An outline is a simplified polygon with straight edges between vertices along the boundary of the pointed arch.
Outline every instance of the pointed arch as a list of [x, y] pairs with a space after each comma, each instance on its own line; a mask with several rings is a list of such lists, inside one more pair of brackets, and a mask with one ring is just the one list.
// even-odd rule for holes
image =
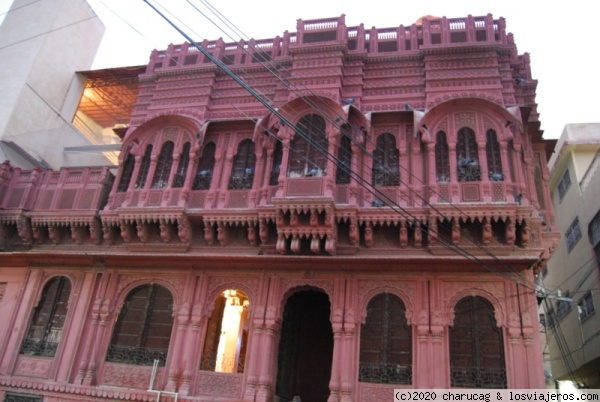
[[288, 176], [293, 177], [316, 176], [320, 176], [324, 175], [326, 171], [327, 157], [323, 152], [328, 150], [328, 141], [326, 135], [326, 124], [324, 119], [320, 115], [314, 114], [309, 114], [301, 117], [296, 125], [296, 131], [290, 144], [288, 163]]
[[60, 341], [63, 327], [67, 316], [69, 299], [71, 290], [71, 283], [65, 276], [58, 276], [49, 280], [43, 288], [39, 302], [33, 312], [28, 329], [20, 349], [20, 354], [34, 356], [54, 357]]
[[197, 170], [192, 187], [192, 190], [205, 190], [209, 189], [211, 184], [215, 163], [215, 158], [216, 146], [214, 142], [210, 142], [204, 146], [199, 162]]
[[449, 146], [448, 146], [446, 133], [443, 131], [439, 131], [436, 136], [435, 154], [436, 166], [436, 182], [449, 182], [450, 180]]
[[373, 157], [372, 178], [373, 186], [398, 186], [400, 183], [399, 160], [399, 151], [396, 145], [396, 139], [391, 133], [385, 133], [378, 136], [376, 143], [376, 148], [373, 152]]
[[247, 139], [240, 142], [234, 159], [228, 188], [231, 189], [248, 189], [252, 188], [256, 159], [254, 141]]
[[507, 388], [504, 349], [504, 343], [502, 329], [497, 324], [493, 305], [483, 297], [477, 296], [467, 296], [458, 301], [454, 308], [454, 325], [449, 329], [450, 355], [450, 375], [452, 387], [481, 388]]
[[159, 364], [165, 366], [173, 324], [173, 296], [167, 288], [157, 284], [146, 284], [137, 287], [130, 291], [126, 298], [117, 318], [106, 357], [106, 361], [142, 365], [152, 365], [155, 359], [159, 360]]
[[371, 299], [367, 307], [367, 312], [365, 320], [361, 326], [359, 372], [359, 381], [373, 383], [406, 384], [412, 384], [412, 330], [406, 319], [406, 308], [401, 299], [390, 293], [380, 293]]

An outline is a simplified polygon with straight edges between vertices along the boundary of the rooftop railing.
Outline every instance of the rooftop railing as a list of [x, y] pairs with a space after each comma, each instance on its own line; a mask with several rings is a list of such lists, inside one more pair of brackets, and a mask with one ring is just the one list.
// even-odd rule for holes
[[[414, 52], [422, 48], [441, 47], [460, 44], [490, 43], [509, 44], [505, 28], [505, 20], [501, 18], [494, 20], [491, 14], [478, 17], [469, 16], [465, 18], [424, 18], [416, 25], [394, 27], [365, 29], [363, 25], [347, 28], [344, 15], [337, 18], [305, 21], [297, 20], [297, 32], [291, 33], [286, 31], [283, 36], [270, 39], [225, 43], [221, 40], [213, 41], [204, 41], [200, 44], [219, 60], [224, 60], [229, 65], [252, 63], [253, 56], [265, 52], [273, 59], [289, 57], [291, 49], [306, 46], [313, 46], [320, 43], [346, 43], [349, 52], [372, 54]], [[157, 70], [196, 66], [210, 63], [207, 57], [196, 57], [194, 62], [190, 63], [191, 58], [186, 58], [190, 53], [197, 54], [198, 50], [188, 42], [181, 45], [171, 45], [164, 51], [153, 51], [147, 72], [151, 73]], [[387, 42], [397, 42], [396, 46], [378, 46], [378, 41]], [[235, 57], [235, 54], [247, 51], [251, 54], [244, 57]], [[171, 61], [165, 64], [165, 59]]]

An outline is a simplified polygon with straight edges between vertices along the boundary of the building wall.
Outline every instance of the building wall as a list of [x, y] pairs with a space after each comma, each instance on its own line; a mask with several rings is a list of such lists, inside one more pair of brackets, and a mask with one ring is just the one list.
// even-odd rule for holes
[[[0, 102], [0, 140], [12, 142], [29, 154], [43, 166], [55, 168], [67, 166], [103, 165], [107, 162], [103, 158], [86, 155], [65, 155], [58, 150], [66, 146], [89, 145], [88, 141], [70, 124], [72, 120], [84, 87], [84, 80], [74, 72], [89, 69], [92, 63], [104, 31], [103, 25], [86, 2], [81, 0], [63, 0], [59, 2], [42, 1], [29, 6], [26, 1], [15, 0], [0, 29], [0, 69], [3, 73], [0, 80], [3, 90], [3, 96]], [[12, 159], [18, 163], [14, 147], [2, 143], [0, 156], [3, 160]], [[31, 164], [24, 163], [23, 168], [32, 168]]]
[[[557, 213], [557, 226], [563, 235], [555, 253], [548, 265], [547, 272], [543, 282], [548, 290], [553, 293], [560, 292], [573, 300], [562, 305], [564, 310], [559, 311], [559, 301], [545, 305], [550, 324], [554, 323], [558, 328], [548, 328], [551, 356], [552, 370], [555, 380], [566, 381], [576, 381], [593, 388], [599, 384], [599, 379], [593, 368], [597, 363], [599, 357], [598, 318], [597, 314], [600, 296], [597, 291], [600, 280], [597, 255], [589, 232], [590, 224], [600, 210], [594, 196], [600, 189], [598, 185], [600, 175], [599, 165], [600, 133], [598, 124], [569, 124], [565, 128], [550, 162], [552, 173], [550, 184], [555, 209]], [[579, 305], [586, 296], [593, 298], [592, 311], [581, 316]], [[572, 182], [562, 197], [559, 193], [559, 183], [568, 170]], [[568, 230], [576, 218], [579, 222], [580, 236], [569, 239]], [[559, 347], [559, 341], [563, 346], [563, 351]], [[567, 355], [568, 361], [561, 356]], [[569, 247], [570, 241], [574, 246]]]
[[[220, 397], [232, 400], [290, 400], [296, 393], [308, 401], [377, 401], [392, 397], [393, 388], [474, 387], [542, 388], [544, 384], [533, 274], [546, 263], [558, 241], [548, 187], [549, 174], [535, 106], [535, 81], [530, 76], [528, 55], [518, 55], [511, 35], [505, 33], [504, 20], [490, 16], [452, 20], [438, 19], [393, 30], [345, 26], [344, 18], [297, 22], [297, 31], [260, 44], [305, 87], [299, 93], [268, 74], [243, 51], [221, 41], [203, 43], [205, 48], [240, 74], [249, 74], [278, 110], [268, 110], [186, 43], [153, 53], [146, 72], [140, 76], [140, 94], [123, 145], [116, 177], [105, 169], [24, 170], [5, 162], [0, 171], [1, 266], [6, 295], [0, 307], [9, 311], [10, 322], [1, 334], [0, 392], [43, 395], [46, 401], [68, 396], [82, 400], [151, 398], [152, 360], [159, 361], [153, 388], [183, 400]], [[240, 311], [236, 373], [217, 370], [223, 316]], [[322, 334], [314, 347], [301, 343], [314, 332]], [[372, 307], [378, 299], [399, 307], [394, 310]], [[377, 329], [384, 335], [375, 341], [366, 335]], [[313, 382], [325, 391], [312, 398]], [[317, 362], [306, 367], [305, 354]], [[308, 159], [295, 155], [302, 148]]]

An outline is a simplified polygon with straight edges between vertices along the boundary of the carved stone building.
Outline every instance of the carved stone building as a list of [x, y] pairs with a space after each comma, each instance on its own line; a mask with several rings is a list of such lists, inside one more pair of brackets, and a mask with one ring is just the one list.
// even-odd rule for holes
[[[105, 169], [22, 170], [5, 161], [0, 172], [0, 317], [0, 397], [50, 401], [152, 400], [157, 395], [165, 400], [289, 401], [296, 395], [309, 402], [391, 400], [393, 388], [495, 387], [542, 388], [544, 383], [533, 280], [534, 272], [544, 265], [557, 241], [548, 184], [545, 147], [535, 103], [536, 81], [531, 77], [529, 55], [519, 55], [503, 19], [490, 16], [452, 19], [427, 17], [412, 25], [381, 29], [345, 25], [344, 17], [298, 22], [296, 31], [273, 39], [243, 43], [202, 42], [210, 57], [188, 43], [153, 52], [146, 70], [138, 76], [139, 93], [123, 143], [116, 175]], [[272, 109], [240, 87], [224, 69], [245, 81]]]

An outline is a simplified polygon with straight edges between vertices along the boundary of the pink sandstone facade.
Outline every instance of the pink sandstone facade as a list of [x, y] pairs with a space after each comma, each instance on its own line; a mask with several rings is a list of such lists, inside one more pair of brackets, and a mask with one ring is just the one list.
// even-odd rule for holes
[[269, 111], [188, 43], [152, 53], [146, 72], [139, 77], [140, 93], [123, 144], [116, 176], [106, 169], [22, 170], [5, 161], [0, 171], [0, 396], [6, 400], [81, 401], [153, 400], [206, 401], [288, 401], [297, 395], [304, 401], [391, 401], [393, 388], [544, 388], [533, 275], [546, 262], [557, 241], [547, 181], [546, 155], [535, 103], [536, 82], [531, 76], [528, 54], [519, 55], [503, 19], [490, 16], [453, 19], [431, 17], [411, 26], [383, 29], [345, 26], [345, 17], [298, 22], [296, 32], [239, 46], [218, 40], [201, 44], [269, 101], [283, 118]]

